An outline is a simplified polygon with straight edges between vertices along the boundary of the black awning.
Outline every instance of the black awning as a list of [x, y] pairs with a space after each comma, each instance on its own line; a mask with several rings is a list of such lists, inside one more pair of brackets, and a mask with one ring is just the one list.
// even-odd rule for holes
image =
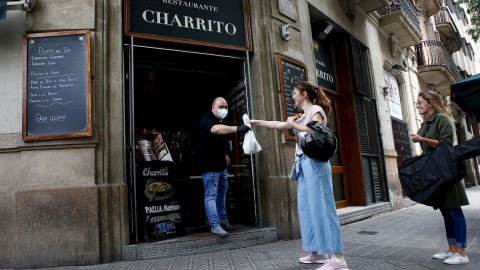
[[0, 0], [0, 21], [5, 21], [6, 19], [7, 0]]
[[480, 118], [480, 73], [475, 75], [451, 85], [451, 97], [454, 102], [464, 111], [470, 116], [474, 115], [478, 121]]

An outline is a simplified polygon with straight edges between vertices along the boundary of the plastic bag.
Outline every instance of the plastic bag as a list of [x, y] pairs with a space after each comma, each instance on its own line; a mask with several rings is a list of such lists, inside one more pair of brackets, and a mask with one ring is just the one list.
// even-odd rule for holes
[[[256, 139], [253, 131], [248, 131], [244, 136], [243, 149], [245, 154], [253, 154], [257, 153], [263, 149], [261, 147]], [[244, 114], [242, 117], [245, 125], [246, 125], [250, 127], [252, 126], [248, 123], [250, 119], [249, 118], [247, 114]]]

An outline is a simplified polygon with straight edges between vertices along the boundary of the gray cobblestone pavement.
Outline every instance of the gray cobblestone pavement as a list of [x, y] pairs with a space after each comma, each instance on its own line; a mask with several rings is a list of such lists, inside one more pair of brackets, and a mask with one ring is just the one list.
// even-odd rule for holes
[[[471, 263], [467, 265], [446, 265], [440, 260], [431, 259], [432, 254], [447, 247], [442, 216], [439, 211], [423, 205], [418, 204], [396, 211], [382, 214], [363, 220], [342, 226], [342, 232], [345, 255], [350, 270], [394, 270], [398, 269], [421, 270], [432, 269], [436, 270], [449, 269], [480, 269], [480, 186], [470, 188], [466, 190], [471, 204], [463, 208], [467, 220], [468, 232], [468, 246], [467, 253]], [[321, 265], [305, 265], [298, 263], [298, 258], [309, 254], [302, 250], [301, 240], [275, 242], [271, 244], [205, 254], [148, 260], [126, 261], [90, 266], [84, 266], [49, 268], [43, 269], [88, 270], [98, 269], [105, 270], [109, 269], [122, 270], [249, 270], [286, 269], [316, 269]]]

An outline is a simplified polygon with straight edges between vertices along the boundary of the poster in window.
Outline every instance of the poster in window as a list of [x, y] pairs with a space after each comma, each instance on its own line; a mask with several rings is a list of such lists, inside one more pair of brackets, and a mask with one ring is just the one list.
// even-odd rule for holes
[[399, 93], [399, 89], [397, 80], [392, 74], [388, 72], [384, 72], [385, 86], [388, 87], [388, 93], [387, 97], [389, 106], [390, 116], [394, 117], [400, 120], [403, 120], [402, 113], [400, 97]]

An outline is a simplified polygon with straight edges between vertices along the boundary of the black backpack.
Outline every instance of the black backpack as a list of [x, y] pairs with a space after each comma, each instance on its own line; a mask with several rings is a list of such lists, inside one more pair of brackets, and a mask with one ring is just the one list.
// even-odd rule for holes
[[324, 162], [328, 161], [332, 157], [334, 156], [337, 148], [337, 139], [334, 133], [327, 127], [323, 124], [317, 121], [312, 121], [306, 125], [316, 131], [312, 133], [306, 133], [303, 137], [301, 144], [301, 148], [304, 154], [311, 158]]

